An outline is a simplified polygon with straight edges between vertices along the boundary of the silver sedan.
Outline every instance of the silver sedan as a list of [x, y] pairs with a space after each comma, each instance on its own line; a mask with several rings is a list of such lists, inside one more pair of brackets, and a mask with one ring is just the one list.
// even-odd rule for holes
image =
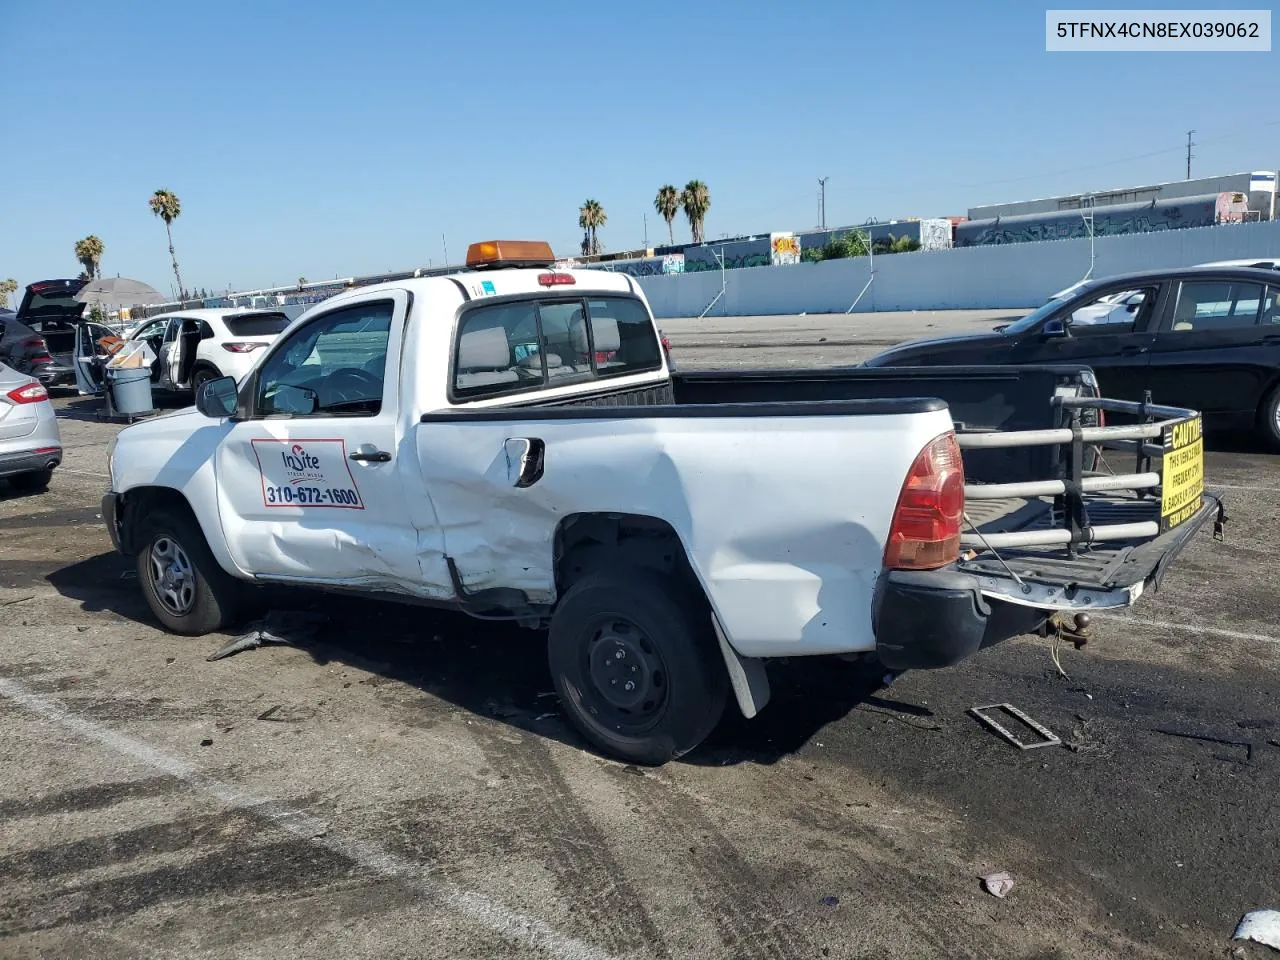
[[54, 469], [62, 462], [63, 450], [55, 411], [44, 386], [36, 379], [0, 363], [0, 477], [6, 478], [11, 486], [21, 489], [41, 489], [49, 483]]

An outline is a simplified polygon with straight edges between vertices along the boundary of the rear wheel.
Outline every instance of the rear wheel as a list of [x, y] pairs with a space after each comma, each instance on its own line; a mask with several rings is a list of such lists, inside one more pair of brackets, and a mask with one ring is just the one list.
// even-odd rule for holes
[[1280, 451], [1280, 385], [1270, 392], [1259, 407], [1258, 416], [1258, 432], [1262, 440], [1274, 451]]
[[587, 574], [567, 591], [552, 618], [549, 636], [549, 662], [554, 684], [571, 722], [595, 747], [627, 762], [658, 765], [692, 750], [714, 729], [724, 709], [728, 691], [727, 674], [712, 632], [709, 610], [700, 594], [674, 579], [629, 567]]
[[200, 367], [195, 370], [192, 375], [191, 387], [193, 392], [198, 391], [201, 386], [206, 382], [219, 378], [220, 374], [212, 368], [208, 367]]
[[7, 478], [12, 489], [28, 491], [36, 491], [45, 489], [52, 480], [52, 471], [47, 469], [16, 474]]
[[137, 574], [145, 597], [153, 613], [168, 630], [182, 635], [204, 635], [230, 624], [240, 608], [243, 591], [241, 584], [219, 567], [194, 517], [170, 509], [162, 509], [144, 519], [136, 558]]

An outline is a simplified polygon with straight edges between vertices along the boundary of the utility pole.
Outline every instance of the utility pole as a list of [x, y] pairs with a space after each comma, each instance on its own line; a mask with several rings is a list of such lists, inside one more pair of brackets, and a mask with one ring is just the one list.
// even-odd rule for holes
[[831, 178], [827, 177], [818, 178], [820, 189], [820, 202], [819, 206], [820, 214], [820, 227], [825, 230], [825, 184]]
[[449, 263], [447, 249], [447, 242], [446, 235], [442, 232], [442, 241], [444, 256], [444, 263], [447, 267]]
[[1193, 143], [1191, 138], [1194, 130], [1187, 131], [1187, 147], [1186, 170], [1186, 179], [1191, 180], [1191, 162], [1193, 158], [1192, 149]]
[[644, 215], [644, 242], [643, 247], [647, 252], [648, 248], [647, 221], [647, 211]]

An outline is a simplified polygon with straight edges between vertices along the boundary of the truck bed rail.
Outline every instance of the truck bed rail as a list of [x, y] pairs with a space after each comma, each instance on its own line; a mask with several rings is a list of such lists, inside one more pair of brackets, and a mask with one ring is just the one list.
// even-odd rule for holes
[[[1203, 460], [1200, 413], [1195, 410], [1151, 403], [1149, 391], [1141, 403], [1096, 397], [1052, 397], [1063, 427], [1020, 431], [957, 433], [961, 451], [1016, 447], [1059, 446], [1063, 449], [1053, 459], [1056, 477], [1013, 483], [970, 483], [965, 486], [966, 503], [1016, 501], [1021, 504], [1048, 497], [1032, 520], [1011, 529], [981, 530], [966, 512], [969, 531], [961, 535], [961, 548], [971, 554], [1006, 549], [1067, 546], [1070, 559], [1076, 559], [1079, 547], [1095, 544], [1139, 541], [1155, 537], [1200, 511], [1203, 500]], [[1171, 511], [1165, 495], [1166, 461], [1171, 453], [1184, 456], [1191, 471], [1175, 473], [1180, 486]], [[1089, 460], [1105, 464], [1104, 449], [1132, 455], [1133, 471], [1124, 474], [1087, 469]], [[1081, 412], [1092, 409], [1135, 417], [1138, 423], [1109, 426], [1084, 426]], [[1089, 494], [1109, 494], [1094, 501], [1099, 517], [1091, 517]], [[1114, 522], [1116, 506], [1124, 506], [1122, 522]], [[1159, 458], [1159, 470], [1152, 465]]]

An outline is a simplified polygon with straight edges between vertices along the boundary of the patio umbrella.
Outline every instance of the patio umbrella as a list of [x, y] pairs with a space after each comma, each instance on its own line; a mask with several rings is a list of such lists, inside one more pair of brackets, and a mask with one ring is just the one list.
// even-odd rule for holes
[[73, 298], [81, 303], [94, 303], [106, 306], [129, 306], [164, 303], [168, 299], [150, 286], [142, 282], [126, 278], [115, 277], [89, 281]]

